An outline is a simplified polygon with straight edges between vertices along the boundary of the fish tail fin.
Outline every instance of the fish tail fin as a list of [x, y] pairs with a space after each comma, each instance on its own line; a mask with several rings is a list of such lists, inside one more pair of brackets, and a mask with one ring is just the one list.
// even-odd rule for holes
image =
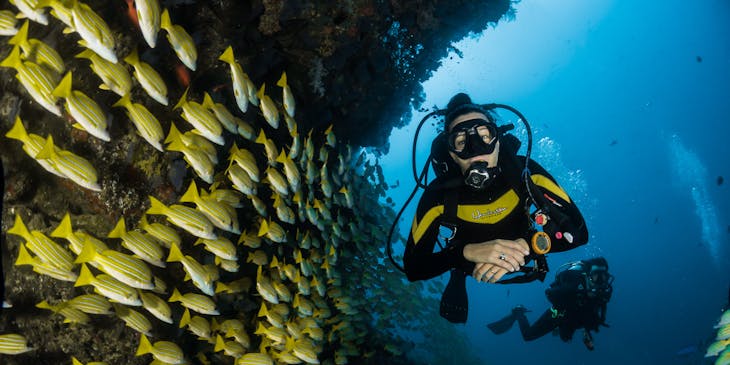
[[200, 196], [196, 185], [194, 179], [192, 179], [190, 184], [187, 190], [186, 191], [179, 200], [181, 202], [195, 202], [200, 199]]
[[282, 88], [287, 86], [287, 79], [286, 72], [283, 72], [282, 75], [279, 80], [278, 80], [276, 85]]
[[138, 348], [136, 352], [135, 356], [138, 356], [150, 353], [152, 352], [152, 345], [148, 339], [144, 334], [141, 334], [140, 341]]
[[51, 237], [62, 238], [67, 239], [73, 235], [71, 219], [68, 211], [64, 216], [59, 224], [50, 234]]
[[215, 343], [214, 352], [218, 352], [224, 350], [225, 348], [225, 344], [223, 338], [222, 338], [219, 333], [217, 336], [216, 334], [216, 339]]
[[181, 262], [184, 257], [179, 247], [174, 243], [172, 243], [170, 247], [170, 252], [166, 261], [169, 262]]
[[132, 105], [130, 95], [129, 97], [129, 93], [128, 93], [123, 96], [115, 103], [111, 106], [114, 107], [128, 107]]
[[139, 58], [138, 53], [136, 48], [133, 48], [132, 50], [124, 59], [125, 62], [133, 66], [137, 65], [139, 62]]
[[17, 68], [23, 64], [20, 57], [20, 53], [19, 46], [15, 45], [9, 54], [4, 60], [0, 62], [0, 67]]
[[182, 295], [180, 293], [175, 287], [171, 296], [168, 300], [170, 302], [176, 302], [181, 300], [182, 299]]
[[72, 91], [72, 75], [71, 71], [68, 71], [61, 80], [56, 88], [52, 91], [52, 95], [60, 97], [66, 98], [71, 95]]
[[78, 276], [77, 280], [74, 285], [76, 287], [80, 286], [91, 285], [95, 278], [91, 272], [85, 264], [82, 264], [79, 276]]
[[235, 63], [235, 58], [233, 52], [232, 46], [228, 46], [221, 56], [218, 59], [226, 63], [231, 64]]
[[97, 254], [96, 250], [93, 244], [88, 241], [84, 242], [81, 252], [78, 255], [74, 262], [76, 264], [84, 263], [94, 261]]
[[16, 214], [14, 224], [11, 228], [7, 230], [7, 233], [18, 235], [28, 241], [32, 239], [31, 233], [26, 226], [23, 221], [19, 214]]
[[164, 215], [167, 213], [167, 209], [168, 209], [164, 204], [155, 198], [151, 196], [149, 196], [149, 197], [151, 204], [150, 208], [146, 211], [146, 214]]
[[29, 139], [28, 133], [23, 125], [19, 115], [16, 115], [15, 121], [12, 128], [4, 135], [9, 138], [18, 140], [24, 143], [26, 143]]
[[8, 44], [17, 45], [22, 45], [28, 42], [27, 38], [28, 34], [29, 21], [26, 18], [26, 20], [13, 37], [8, 40]]
[[121, 238], [126, 232], [126, 227], [124, 217], [120, 217], [120, 218], [114, 228], [107, 236], [109, 238]]
[[24, 244], [21, 243], [20, 247], [19, 248], [18, 258], [16, 260], [15, 264], [16, 266], [25, 265], [32, 265], [35, 263], [34, 259], [27, 250]]
[[161, 15], [161, 19], [160, 27], [164, 29], [168, 30], [173, 27], [172, 26], [171, 20], [167, 9], [164, 9]]

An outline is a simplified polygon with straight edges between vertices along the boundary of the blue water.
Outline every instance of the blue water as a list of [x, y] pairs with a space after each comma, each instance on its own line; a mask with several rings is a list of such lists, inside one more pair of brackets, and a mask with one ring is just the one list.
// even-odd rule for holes
[[[453, 55], [425, 86], [427, 106], [444, 106], [453, 93], [468, 92], [477, 103], [498, 102], [515, 106], [529, 119], [535, 134], [534, 157], [547, 168], [578, 203], [587, 220], [591, 238], [587, 246], [568, 252], [548, 256], [553, 270], [564, 262], [599, 255], [606, 257], [616, 278], [607, 321], [611, 326], [594, 335], [596, 350], [590, 353], [581, 343], [579, 334], [570, 344], [550, 335], [525, 344], [516, 327], [500, 337], [486, 330], [484, 325], [505, 315], [514, 306], [521, 303], [534, 311], [527, 314], [532, 322], [548, 305], [543, 291], [554, 276], [550, 273], [545, 283], [504, 286], [479, 284], [469, 279], [470, 317], [463, 329], [472, 342], [474, 350], [489, 364], [700, 364], [721, 307], [726, 304], [730, 275], [730, 183], [717, 184], [718, 175], [730, 179], [730, 71], [730, 2], [724, 0], [643, 2], [636, 1], [580, 0], [545, 1], [525, 0], [516, 5], [517, 16], [456, 45], [464, 54], [464, 59]], [[390, 153], [382, 161], [388, 182], [400, 181], [400, 187], [390, 192], [399, 207], [413, 186], [410, 167], [410, 148], [415, 124], [392, 133]], [[419, 145], [419, 166], [424, 163], [434, 133], [428, 125]], [[415, 200], [400, 225], [407, 233], [415, 207]], [[519, 124], [514, 116], [503, 114], [509, 122]], [[414, 112], [414, 124], [425, 114]], [[699, 344], [696, 352], [685, 350]]]

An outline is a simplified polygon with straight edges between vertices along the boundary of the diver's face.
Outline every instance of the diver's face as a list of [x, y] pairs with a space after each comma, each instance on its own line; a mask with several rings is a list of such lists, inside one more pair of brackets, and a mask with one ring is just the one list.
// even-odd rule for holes
[[[471, 164], [477, 161], [486, 161], [489, 167], [497, 166], [500, 142], [498, 140], [494, 150], [491, 154], [474, 156], [467, 159], [461, 159], [454, 152], [449, 151], [449, 154], [455, 162], [460, 167], [462, 174], [468, 169]], [[447, 133], [451, 131], [462, 122], [479, 118], [486, 120], [488, 119], [485, 114], [478, 112], [470, 112], [458, 116], [452, 121], [448, 127]], [[496, 136], [492, 136], [488, 129], [484, 128], [483, 130], [479, 129], [479, 134], [486, 142], [491, 140]]]

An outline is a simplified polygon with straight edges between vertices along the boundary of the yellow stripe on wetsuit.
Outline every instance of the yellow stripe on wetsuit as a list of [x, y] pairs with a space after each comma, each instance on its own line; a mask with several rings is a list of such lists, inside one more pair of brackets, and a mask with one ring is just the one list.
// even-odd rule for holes
[[[473, 223], [494, 224], [498, 222], [506, 216], [510, 214], [514, 208], [518, 206], [519, 201], [519, 197], [512, 189], [492, 203], [481, 205], [461, 205], [457, 206], [457, 217], [462, 220]], [[415, 244], [417, 244], [430, 226], [436, 219], [444, 213], [444, 205], [438, 205], [428, 210], [419, 223], [418, 217], [414, 217], [411, 233]], [[567, 193], [554, 182], [546, 176], [538, 174], [530, 176], [535, 184], [545, 189], [569, 203], [571, 202], [570, 198]]]
[[[477, 205], [457, 205], [457, 218], [467, 222], [485, 224], [495, 224], [511, 213], [519, 204], [519, 197], [514, 190], [510, 190], [492, 203]], [[419, 223], [415, 217], [413, 224], [411, 233], [415, 244], [417, 244], [431, 224], [440, 216], [444, 213], [444, 205], [438, 205], [427, 211]]]
[[543, 175], [536, 174], [531, 176], [532, 179], [535, 184], [546, 189], [552, 193], [556, 195], [565, 201], [571, 203], [570, 197], [568, 195], [563, 189], [550, 179]]

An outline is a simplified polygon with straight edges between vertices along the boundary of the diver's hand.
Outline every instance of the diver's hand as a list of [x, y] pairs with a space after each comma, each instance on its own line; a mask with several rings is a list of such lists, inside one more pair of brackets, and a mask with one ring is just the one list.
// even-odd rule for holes
[[463, 249], [463, 256], [468, 260], [477, 263], [490, 264], [505, 270], [507, 272], [514, 272], [519, 270], [520, 266], [525, 265], [525, 256], [529, 255], [529, 247], [524, 239], [521, 238], [516, 240], [497, 239], [479, 243], [466, 244]]
[[482, 282], [495, 283], [501, 279], [504, 275], [509, 272], [505, 269], [495, 265], [486, 263], [477, 263], [473, 272], [472, 275], [478, 282]]

